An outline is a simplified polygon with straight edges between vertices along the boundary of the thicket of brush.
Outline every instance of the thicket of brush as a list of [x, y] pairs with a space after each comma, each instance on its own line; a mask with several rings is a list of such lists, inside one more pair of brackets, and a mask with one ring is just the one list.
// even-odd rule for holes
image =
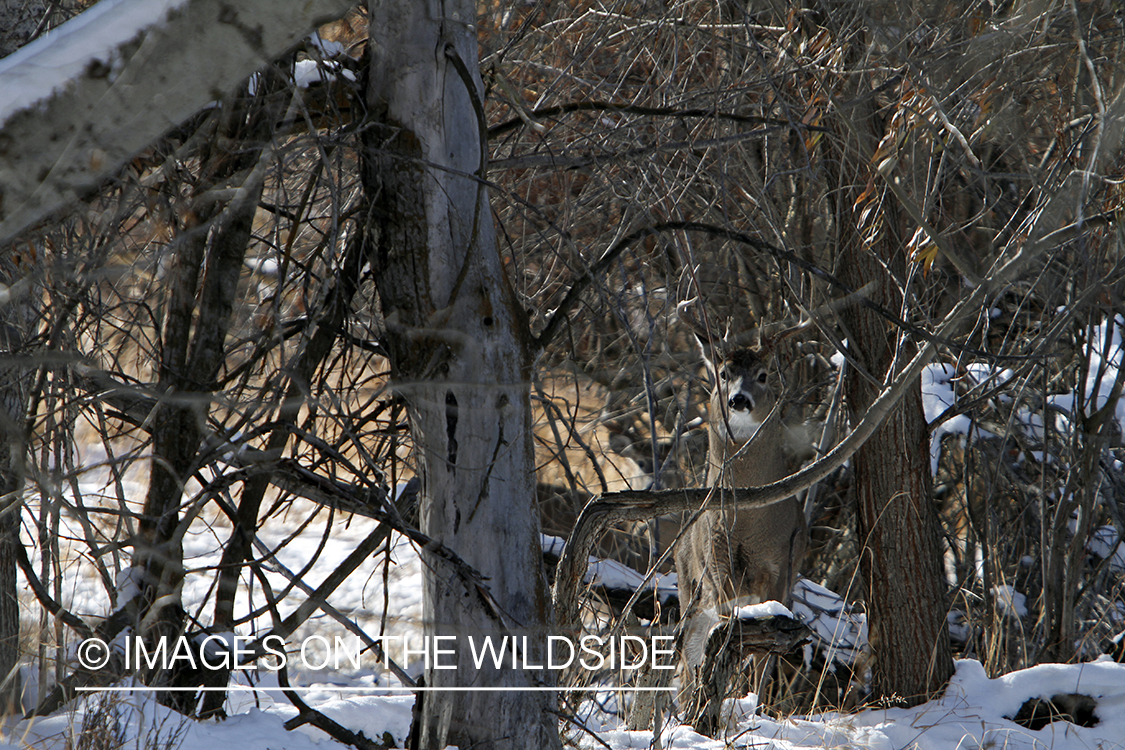
[[[698, 486], [704, 479], [706, 440], [700, 421], [707, 384], [697, 351], [674, 314], [681, 295], [698, 296], [732, 332], [772, 323], [809, 323], [809, 312], [855, 292], [840, 283], [840, 225], [849, 224], [858, 243], [899, 247], [893, 278], [906, 302], [887, 312], [906, 353], [983, 277], [1003, 251], [1049, 236], [1047, 252], [1002, 288], [954, 340], [939, 342], [958, 399], [930, 425], [956, 428], [941, 441], [933, 498], [944, 527], [955, 648], [998, 673], [1048, 660], [1124, 657], [1125, 582], [1120, 325], [1124, 324], [1121, 166], [1113, 133], [1124, 116], [1125, 15], [1110, 2], [1055, 2], [1032, 14], [1027, 3], [960, 3], [494, 2], [483, 1], [479, 25], [491, 164], [488, 178], [509, 278], [539, 335], [567, 295], [580, 289], [577, 314], [553, 331], [533, 375], [543, 530], [565, 536], [586, 499], [614, 489]], [[40, 671], [40, 708], [58, 705], [49, 688], [77, 681], [70, 666], [54, 659], [80, 631], [65, 613], [67, 568], [81, 556], [104, 585], [107, 613], [116, 610], [120, 575], [139, 536], [161, 398], [201, 417], [203, 448], [182, 464], [195, 481], [176, 505], [178, 523], [247, 528], [287, 512], [292, 497], [311, 499], [326, 512], [368, 514], [401, 531], [412, 525], [410, 507], [387, 503], [390, 491], [414, 476], [404, 409], [388, 386], [374, 268], [359, 250], [364, 208], [359, 182], [365, 18], [358, 11], [322, 35], [343, 45], [331, 64], [356, 74], [296, 93], [288, 81], [293, 64], [325, 56], [311, 44], [164, 138], [70, 217], [29, 233], [3, 261], [7, 280], [29, 279], [33, 291], [5, 310], [14, 336], [28, 446], [20, 520], [35, 597], [25, 596], [23, 657]], [[795, 468], [829, 447], [849, 428], [836, 351], [850, 335], [831, 309], [787, 339], [778, 357]], [[803, 573], [862, 608], [855, 572], [865, 541], [855, 533], [851, 472], [846, 467], [810, 492], [813, 543]], [[798, 658], [772, 699], [792, 708], [863, 699], [864, 674], [806, 673]], [[615, 531], [600, 551], [645, 572], [676, 534], [675, 518]], [[238, 260], [223, 272], [238, 282], [231, 309], [207, 308], [212, 274], [224, 269], [201, 250], [210, 234], [224, 231]], [[248, 625], [222, 612], [220, 570], [190, 570], [186, 575], [216, 578], [212, 594], [180, 618], [189, 630]], [[116, 731], [107, 715], [81, 732], [74, 747], [94, 747]], [[255, 550], [239, 576], [256, 587], [270, 550]], [[288, 593], [258, 589], [256, 606], [267, 607]], [[59, 540], [66, 516], [84, 538]], [[590, 627], [609, 627], [605, 608]], [[88, 492], [95, 472], [105, 491]]]

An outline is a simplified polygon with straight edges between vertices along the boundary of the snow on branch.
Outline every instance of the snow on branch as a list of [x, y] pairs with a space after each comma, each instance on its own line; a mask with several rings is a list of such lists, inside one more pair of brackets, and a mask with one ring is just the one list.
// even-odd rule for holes
[[102, 0], [88, 10], [0, 62], [0, 244], [5, 243], [28, 226], [81, 197], [147, 145], [307, 36], [315, 27], [340, 16], [353, 4], [348, 0]]

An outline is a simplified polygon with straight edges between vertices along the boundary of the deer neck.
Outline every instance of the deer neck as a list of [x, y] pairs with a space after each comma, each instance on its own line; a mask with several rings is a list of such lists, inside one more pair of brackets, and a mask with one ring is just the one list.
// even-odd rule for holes
[[783, 478], [786, 474], [782, 449], [783, 437], [780, 423], [775, 419], [760, 426], [748, 440], [736, 439], [725, 423], [711, 424], [709, 432], [708, 473], [708, 485], [720, 484], [724, 487], [750, 487], [768, 484]]

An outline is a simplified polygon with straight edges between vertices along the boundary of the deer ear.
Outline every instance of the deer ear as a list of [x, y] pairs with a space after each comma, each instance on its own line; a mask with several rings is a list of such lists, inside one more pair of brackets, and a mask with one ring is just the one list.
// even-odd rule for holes
[[722, 342], [718, 340], [708, 340], [705, 336], [698, 332], [692, 332], [708, 371], [713, 375], [716, 373], [716, 361], [721, 361], [725, 356]]
[[710, 360], [711, 356], [711, 343], [700, 331], [693, 330], [692, 333], [694, 339], [704, 359]]

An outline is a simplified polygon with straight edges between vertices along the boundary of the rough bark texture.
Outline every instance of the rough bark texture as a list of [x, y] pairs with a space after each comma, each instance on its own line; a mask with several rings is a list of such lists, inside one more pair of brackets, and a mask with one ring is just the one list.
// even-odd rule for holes
[[[232, 153], [218, 147], [206, 158], [207, 176], [217, 182], [250, 169], [237, 197], [221, 211], [200, 215], [201, 224], [182, 228], [182, 243], [169, 280], [169, 298], [161, 342], [162, 354], [158, 385], [164, 395], [153, 420], [153, 458], [134, 565], [140, 572], [140, 599], [135, 602], [135, 619], [146, 622], [145, 634], [152, 637], [176, 637], [184, 630], [184, 615], [181, 604], [182, 566], [182, 534], [178, 528], [184, 485], [199, 465], [199, 448], [205, 431], [208, 408], [225, 355], [224, 346], [255, 213], [263, 186], [261, 170], [254, 168], [260, 158], [268, 132], [260, 121], [235, 104], [236, 109], [223, 132], [225, 142], [255, 144]], [[196, 696], [188, 692], [161, 693], [161, 700], [187, 714], [195, 710]], [[151, 684], [177, 684], [177, 674], [162, 672], [145, 678]]]
[[[896, 704], [915, 705], [929, 699], [944, 686], [953, 671], [946, 621], [946, 592], [936, 514], [932, 505], [928, 432], [922, 413], [919, 390], [911, 390], [885, 424], [855, 456], [855, 481], [859, 538], [864, 540], [861, 563], [870, 639], [874, 655], [874, 697]], [[869, 396], [866, 381], [854, 376], [848, 392], [854, 410], [862, 412]]]
[[[0, 308], [0, 713], [5, 714], [20, 710], [19, 647], [19, 610], [17, 568], [17, 548], [20, 544], [20, 512], [22, 507], [23, 469], [27, 446], [24, 428], [31, 367], [17, 358], [25, 355], [24, 346], [29, 334], [31, 295], [25, 288], [22, 294], [12, 296]], [[0, 283], [10, 288], [17, 271], [5, 261], [0, 267]]]
[[[454, 636], [458, 669], [426, 669], [426, 686], [541, 686], [549, 677], [541, 670], [473, 668], [468, 638], [527, 636], [527, 662], [541, 665], [551, 610], [540, 555], [530, 423], [529, 359], [524, 314], [506, 281], [495, 238], [487, 191], [479, 179], [484, 161], [474, 2], [428, 2], [370, 3], [371, 68], [367, 105], [375, 126], [367, 131], [365, 182], [372, 200], [373, 264], [386, 326], [395, 389], [407, 401], [421, 487], [421, 530], [451, 548], [474, 569], [457, 568], [425, 549], [424, 636]], [[560, 748], [553, 693], [520, 690], [507, 692], [427, 692], [413, 730], [420, 747]]]
[[[858, 535], [861, 542], [861, 567], [873, 655], [873, 697], [898, 705], [917, 705], [942, 688], [954, 671], [946, 621], [946, 591], [937, 515], [932, 503], [928, 429], [922, 409], [920, 383], [915, 381], [881, 427], [854, 456]], [[894, 310], [901, 306], [901, 296], [887, 269], [902, 277], [905, 266], [902, 245], [898, 237], [898, 216], [891, 201], [884, 206], [883, 232], [868, 246], [856, 231], [857, 219], [850, 214], [863, 187], [852, 178], [845, 183], [838, 211], [841, 279], [856, 290], [873, 280], [879, 281], [872, 299]], [[898, 332], [864, 306], [847, 308], [842, 316], [848, 335], [848, 346], [867, 371], [889, 381], [899, 339]], [[853, 423], [869, 409], [880, 390], [853, 371], [849, 373], [846, 394]], [[875, 128], [874, 114], [853, 120], [862, 128]], [[912, 344], [898, 358], [899, 365], [914, 353]], [[853, 174], [866, 174], [862, 164]]]
[[[20, 711], [21, 681], [18, 669], [20, 616], [19, 608], [16, 547], [20, 544], [20, 515], [23, 484], [23, 464], [27, 449], [24, 431], [31, 366], [8, 359], [27, 354], [23, 350], [29, 335], [33, 313], [33, 295], [24, 289], [0, 303], [0, 497], [5, 498], [0, 504], [0, 713], [6, 714]], [[38, 0], [0, 0], [0, 58], [7, 56], [26, 43], [34, 33], [47, 4]], [[19, 283], [23, 274], [17, 266], [19, 256], [17, 252], [4, 258], [0, 268], [0, 284], [9, 289]]]
[[49, 10], [49, 3], [44, 0], [0, 0], [0, 58], [6, 57], [31, 40]]

